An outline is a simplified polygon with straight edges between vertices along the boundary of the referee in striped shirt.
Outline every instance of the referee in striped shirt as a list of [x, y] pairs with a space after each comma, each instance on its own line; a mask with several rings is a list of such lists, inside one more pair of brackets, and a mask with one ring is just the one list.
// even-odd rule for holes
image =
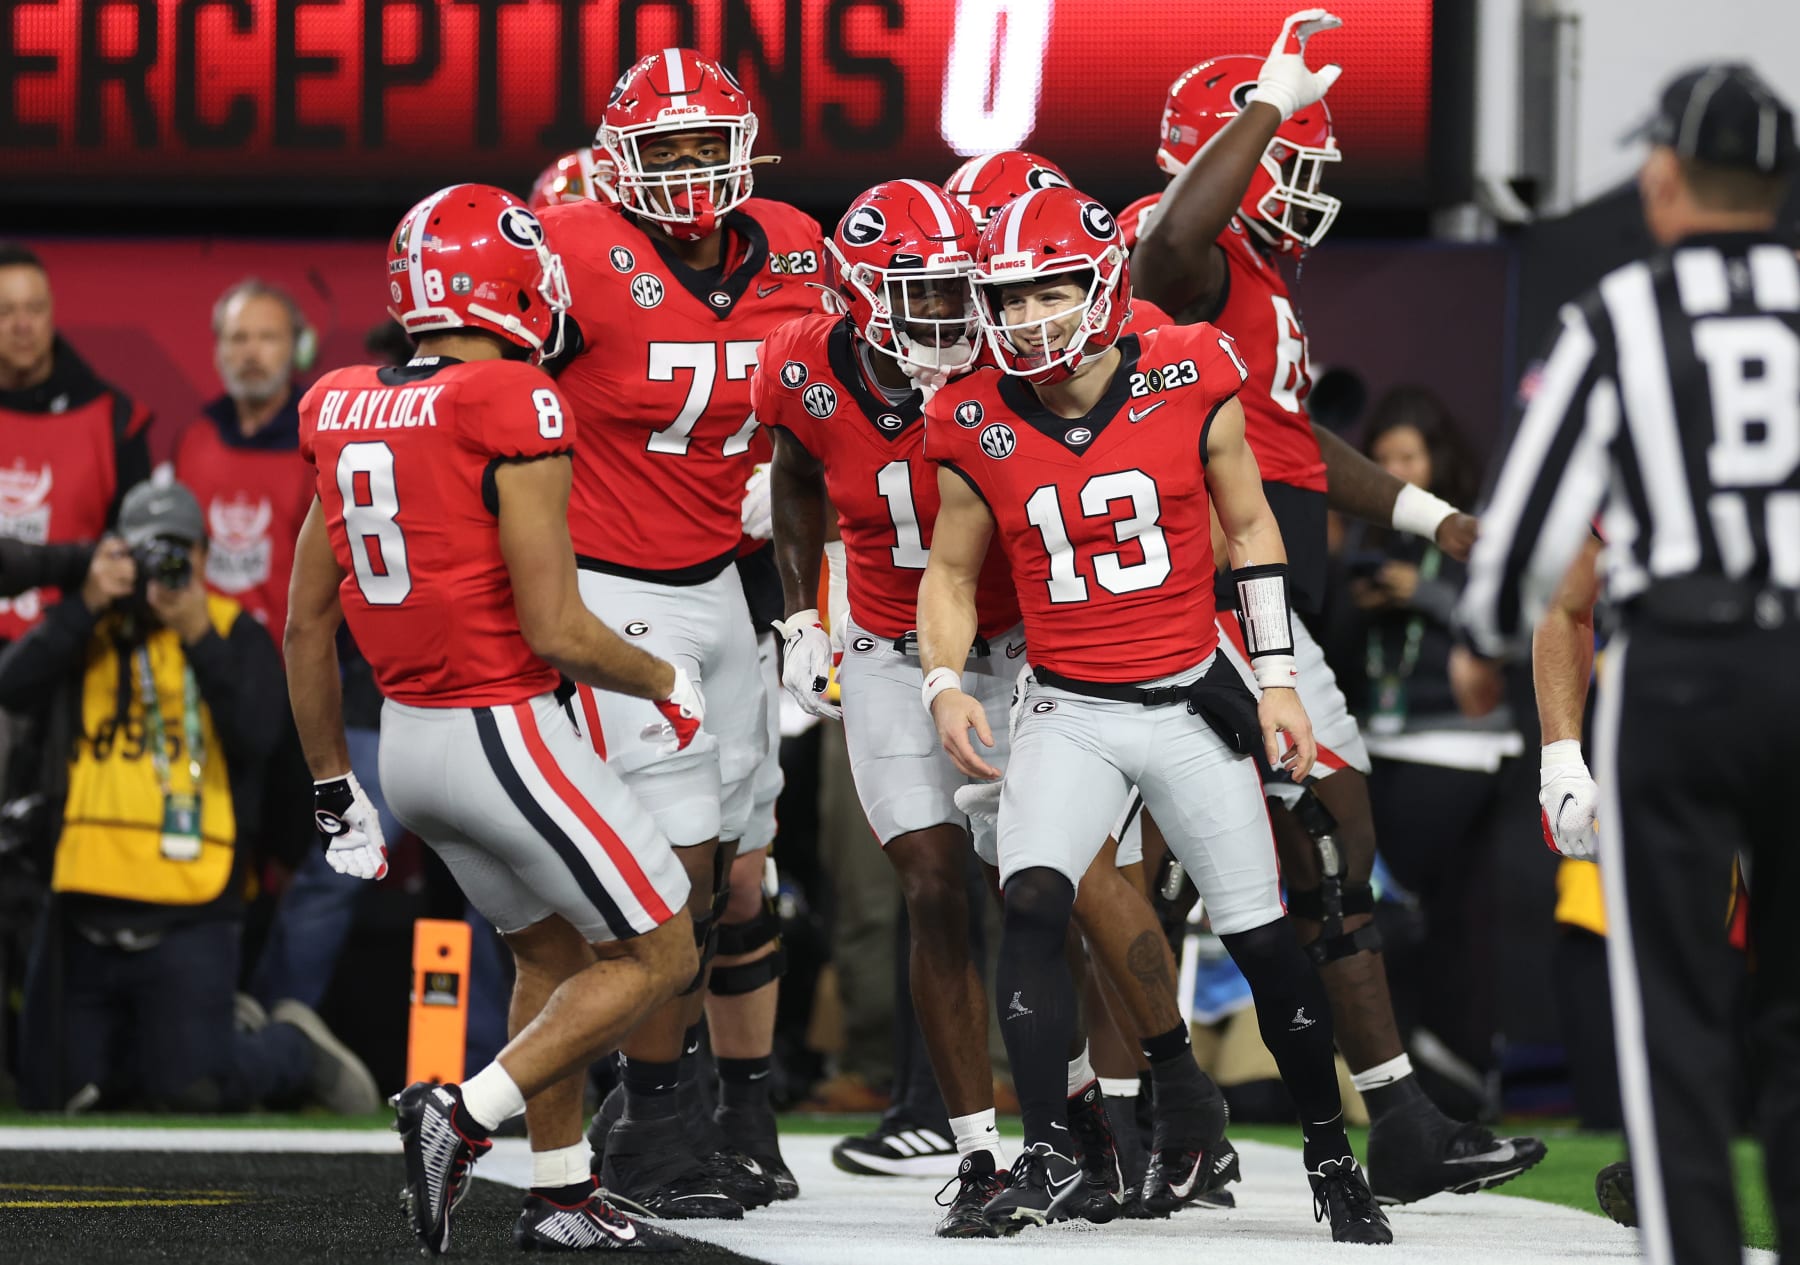
[[1726, 926], [1734, 854], [1745, 856], [1753, 890], [1751, 929], [1757, 1115], [1783, 1259], [1800, 1259], [1800, 818], [1790, 781], [1800, 775], [1800, 261], [1774, 231], [1788, 181], [1800, 165], [1793, 114], [1747, 66], [1716, 64], [1678, 77], [1643, 131], [1653, 146], [1638, 178], [1645, 218], [1660, 251], [1608, 274], [1593, 291], [1568, 305], [1492, 489], [1460, 613], [1477, 651], [1498, 656], [1531, 626], [1594, 530], [1604, 539], [1602, 576], [1622, 626], [1606, 652], [1595, 727], [1600, 840], [1620, 1078], [1645, 1252], [1658, 1265], [1739, 1262], [1741, 1241], [1729, 1152], [1733, 1120], [1735, 966]]

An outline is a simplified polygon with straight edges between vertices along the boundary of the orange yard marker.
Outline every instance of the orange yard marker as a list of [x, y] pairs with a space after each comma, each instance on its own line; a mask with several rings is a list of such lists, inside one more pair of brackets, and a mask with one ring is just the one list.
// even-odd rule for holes
[[407, 1077], [408, 1082], [459, 1082], [463, 1080], [471, 950], [471, 930], [465, 921], [418, 919], [415, 924]]

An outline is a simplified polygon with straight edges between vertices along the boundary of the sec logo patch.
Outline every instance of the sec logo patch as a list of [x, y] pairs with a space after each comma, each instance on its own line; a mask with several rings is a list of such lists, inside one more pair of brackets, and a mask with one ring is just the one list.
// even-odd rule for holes
[[993, 423], [983, 430], [979, 438], [979, 444], [985, 453], [994, 459], [1003, 459], [1011, 454], [1016, 446], [1016, 436], [1012, 429], [1004, 423]]
[[640, 273], [631, 280], [630, 289], [633, 300], [642, 308], [651, 309], [659, 305], [664, 297], [664, 286], [660, 279], [651, 273]]
[[838, 403], [836, 393], [830, 385], [820, 382], [808, 387], [801, 398], [807, 412], [815, 418], [824, 419], [829, 417], [834, 413]]

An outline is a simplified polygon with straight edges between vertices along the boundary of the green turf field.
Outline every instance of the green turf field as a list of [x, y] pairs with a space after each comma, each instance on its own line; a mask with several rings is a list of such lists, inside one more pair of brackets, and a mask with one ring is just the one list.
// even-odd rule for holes
[[[1511, 1125], [1516, 1131], [1533, 1133], [1547, 1141], [1550, 1153], [1535, 1169], [1498, 1189], [1495, 1193], [1539, 1200], [1597, 1213], [1593, 1180], [1599, 1169], [1623, 1156], [1623, 1141], [1618, 1134], [1580, 1132], [1556, 1122], [1520, 1121]], [[54, 1117], [0, 1109], [0, 1126], [17, 1125], [88, 1127], [309, 1128], [346, 1129], [386, 1128], [393, 1120], [388, 1112], [352, 1117], [306, 1113], [193, 1116], [139, 1114]], [[1757, 1145], [1748, 1139], [1739, 1139], [1734, 1146], [1747, 1244], [1773, 1250], [1773, 1228]], [[866, 1131], [876, 1123], [873, 1116], [813, 1116], [793, 1114], [782, 1117], [783, 1132], [819, 1135], [847, 1135]], [[1296, 1126], [1235, 1125], [1231, 1136], [1298, 1148], [1300, 1140]], [[1359, 1154], [1365, 1152], [1366, 1130], [1351, 1130], [1351, 1139]]]

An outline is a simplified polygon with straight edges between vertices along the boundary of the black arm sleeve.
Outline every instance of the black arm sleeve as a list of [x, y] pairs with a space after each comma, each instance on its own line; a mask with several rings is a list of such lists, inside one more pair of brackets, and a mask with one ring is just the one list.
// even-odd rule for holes
[[286, 713], [284, 673], [273, 643], [265, 629], [250, 614], [241, 612], [226, 638], [211, 630], [197, 643], [183, 648], [202, 698], [210, 710], [228, 761], [246, 767], [265, 767], [281, 736], [281, 719]]
[[8, 539], [0, 539], [0, 597], [13, 597], [35, 588], [49, 586], [68, 591], [79, 589], [84, 581], [93, 550], [92, 544], [39, 545]]
[[50, 609], [46, 618], [0, 653], [0, 707], [19, 712], [34, 712], [47, 703], [71, 675], [80, 673], [97, 620], [79, 597], [70, 597]]

